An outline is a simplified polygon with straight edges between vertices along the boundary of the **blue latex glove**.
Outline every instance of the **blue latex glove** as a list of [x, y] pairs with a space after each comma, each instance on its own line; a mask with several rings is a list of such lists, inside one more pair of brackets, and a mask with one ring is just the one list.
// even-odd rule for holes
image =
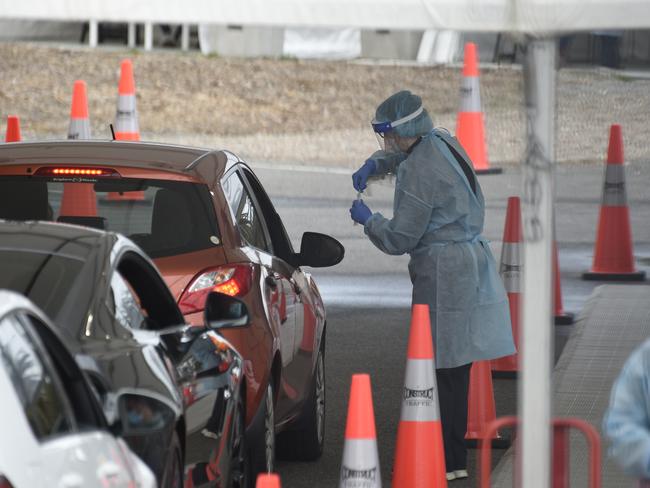
[[352, 178], [353, 185], [354, 189], [360, 192], [364, 191], [367, 185], [367, 181], [370, 175], [374, 174], [377, 168], [377, 163], [372, 159], [367, 159], [360, 169], [353, 173]]
[[351, 218], [356, 222], [364, 226], [366, 222], [372, 214], [371, 210], [369, 209], [361, 199], [356, 199], [358, 200], [354, 200], [350, 209]]

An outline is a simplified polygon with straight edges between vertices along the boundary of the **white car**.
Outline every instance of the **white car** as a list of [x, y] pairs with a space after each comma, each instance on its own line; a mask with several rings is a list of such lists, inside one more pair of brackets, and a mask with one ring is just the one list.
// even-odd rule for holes
[[87, 379], [45, 317], [28, 299], [12, 292], [0, 290], [0, 410], [0, 488], [43, 487], [54, 488], [99, 487], [156, 487], [154, 474], [128, 447], [124, 441], [114, 436], [108, 429], [106, 419]]

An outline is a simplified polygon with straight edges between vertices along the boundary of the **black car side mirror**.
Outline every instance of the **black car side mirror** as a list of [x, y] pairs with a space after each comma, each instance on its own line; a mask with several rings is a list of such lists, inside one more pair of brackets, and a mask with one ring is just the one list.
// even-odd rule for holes
[[301, 244], [300, 253], [294, 254], [293, 263], [295, 266], [326, 267], [337, 265], [343, 259], [345, 250], [342, 244], [337, 240], [330, 236], [324, 234], [312, 232], [305, 232], [302, 237]]
[[118, 407], [120, 414], [121, 428], [115, 426], [110, 430], [114, 433], [119, 432], [121, 436], [138, 435], [150, 435], [163, 430], [172, 423], [175, 417], [174, 411], [166, 404], [158, 400], [142, 394], [136, 393], [124, 393], [118, 395], [117, 400]]
[[249, 322], [249, 316], [247, 308], [243, 301], [231, 296], [217, 292], [211, 292], [208, 296], [205, 305], [204, 315], [206, 326], [211, 329], [219, 329], [246, 326]]

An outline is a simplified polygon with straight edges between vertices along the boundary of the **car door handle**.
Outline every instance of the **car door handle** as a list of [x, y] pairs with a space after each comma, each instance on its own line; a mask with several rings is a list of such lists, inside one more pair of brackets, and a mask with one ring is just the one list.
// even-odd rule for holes
[[270, 275], [265, 278], [266, 285], [267, 284], [270, 288], [274, 289], [277, 289], [277, 281], [275, 277], [271, 275]]
[[297, 296], [300, 296], [302, 292], [301, 288], [298, 285], [296, 281], [293, 278], [289, 280], [291, 284], [293, 289]]
[[59, 481], [58, 486], [62, 488], [79, 488], [83, 487], [84, 483], [84, 478], [76, 472], [69, 472], [64, 475]]

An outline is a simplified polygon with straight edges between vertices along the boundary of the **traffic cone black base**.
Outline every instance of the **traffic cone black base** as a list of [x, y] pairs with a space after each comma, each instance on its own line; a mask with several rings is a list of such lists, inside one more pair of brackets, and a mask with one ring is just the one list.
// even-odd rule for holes
[[[501, 434], [498, 438], [491, 439], [491, 445], [493, 449], [509, 449], [512, 443], [510, 436], [505, 436]], [[465, 444], [467, 448], [472, 449], [476, 449], [480, 448], [481, 440], [471, 439], [465, 439]]]
[[504, 371], [492, 370], [492, 377], [498, 379], [517, 379], [518, 376], [517, 371]]
[[575, 321], [574, 313], [566, 312], [560, 315], [555, 315], [554, 320], [555, 325], [573, 325]]
[[586, 272], [582, 274], [582, 279], [589, 281], [612, 281], [633, 282], [644, 281], [646, 277], [645, 271], [635, 271], [637, 272], [625, 273], [604, 273]]
[[479, 175], [499, 174], [503, 173], [503, 169], [499, 167], [490, 167], [492, 168], [482, 169], [476, 169], [475, 172], [478, 176]]

